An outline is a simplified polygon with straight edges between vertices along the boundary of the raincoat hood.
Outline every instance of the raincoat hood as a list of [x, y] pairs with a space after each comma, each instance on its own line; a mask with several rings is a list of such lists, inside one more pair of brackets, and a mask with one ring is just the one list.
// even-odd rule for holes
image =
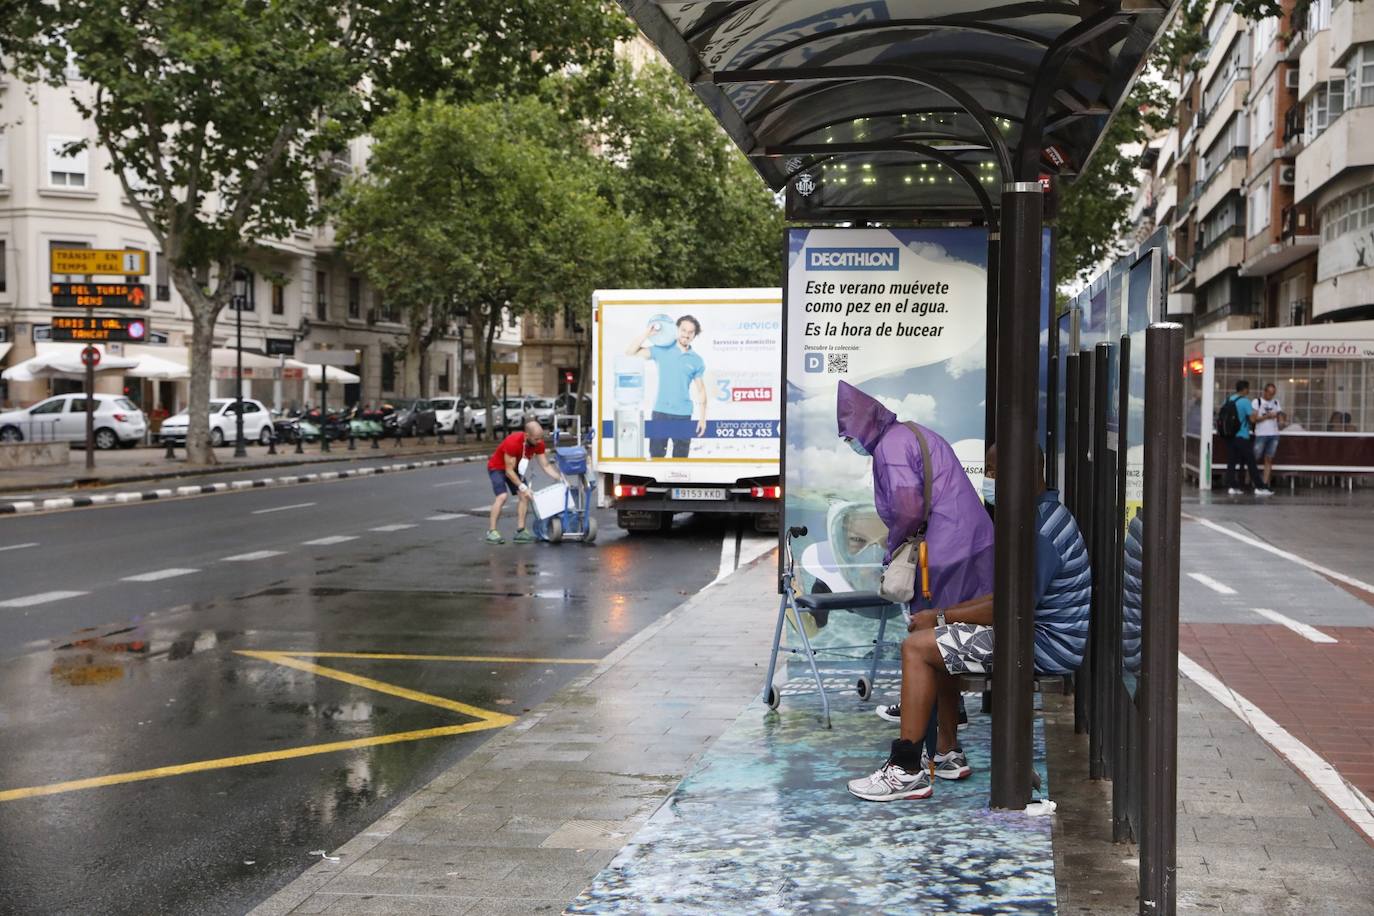
[[874, 454], [877, 444], [889, 427], [897, 421], [896, 415], [878, 401], [847, 382], [839, 381], [837, 395], [837, 414], [838, 436], [851, 438], [859, 442], [870, 455]]

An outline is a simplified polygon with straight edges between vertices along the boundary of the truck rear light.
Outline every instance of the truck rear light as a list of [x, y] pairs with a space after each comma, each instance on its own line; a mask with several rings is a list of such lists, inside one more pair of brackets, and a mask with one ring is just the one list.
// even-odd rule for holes
[[614, 494], [616, 498], [629, 497], [638, 497], [646, 495], [647, 490], [645, 486], [639, 485], [625, 485], [617, 484], [614, 488]]
[[780, 499], [782, 495], [782, 490], [781, 486], [753, 486], [750, 491], [752, 498], [773, 499]]

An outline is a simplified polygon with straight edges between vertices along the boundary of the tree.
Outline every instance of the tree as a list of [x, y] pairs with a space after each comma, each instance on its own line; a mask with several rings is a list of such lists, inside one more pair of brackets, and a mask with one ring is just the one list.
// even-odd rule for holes
[[424, 94], [441, 89], [459, 99], [531, 90], [547, 77], [573, 65], [592, 75], [607, 70], [616, 41], [628, 35], [623, 17], [608, 12], [595, 0], [253, 0], [237, 3], [152, 0], [133, 6], [114, 0], [58, 0], [52, 3], [10, 3], [16, 7], [5, 47], [18, 74], [61, 85], [70, 57], [94, 91], [72, 93], [80, 112], [95, 125], [96, 142], [106, 150], [136, 212], [168, 258], [172, 281], [190, 309], [192, 325], [188, 458], [195, 463], [213, 463], [208, 436], [208, 401], [214, 326], [230, 295], [233, 265], [258, 239], [280, 237], [317, 219], [324, 183], [314, 180], [322, 160], [386, 111], [397, 89]]
[[685, 82], [663, 66], [651, 64], [636, 72], [622, 67], [608, 89], [596, 127], [606, 154], [618, 167], [611, 173], [613, 193], [623, 208], [649, 228], [656, 249], [637, 285], [663, 287], [777, 286], [781, 273], [782, 210], [767, 187]]
[[376, 124], [368, 172], [343, 189], [337, 213], [341, 238], [372, 284], [411, 303], [411, 348], [419, 347], [427, 330], [443, 326], [461, 312], [472, 326], [483, 401], [490, 413], [492, 346], [502, 316], [547, 312], [571, 302], [589, 301], [593, 288], [624, 282], [641, 270], [650, 249], [644, 232], [602, 195], [608, 164], [591, 154], [581, 127], [535, 97], [516, 100], [458, 105], [443, 99], [403, 103]]

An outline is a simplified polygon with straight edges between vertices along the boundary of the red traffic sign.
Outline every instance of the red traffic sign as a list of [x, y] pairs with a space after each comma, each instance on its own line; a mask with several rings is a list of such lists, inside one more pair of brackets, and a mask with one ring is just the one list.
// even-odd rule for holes
[[83, 365], [94, 368], [99, 365], [101, 358], [101, 354], [99, 350], [91, 346], [87, 346], [82, 350], [81, 357]]

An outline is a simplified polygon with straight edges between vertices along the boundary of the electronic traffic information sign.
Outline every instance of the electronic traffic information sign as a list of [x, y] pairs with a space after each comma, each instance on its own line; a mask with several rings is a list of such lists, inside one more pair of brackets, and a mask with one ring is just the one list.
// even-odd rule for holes
[[52, 283], [51, 290], [53, 308], [125, 309], [147, 309], [149, 305], [148, 287], [144, 284], [116, 283]]

